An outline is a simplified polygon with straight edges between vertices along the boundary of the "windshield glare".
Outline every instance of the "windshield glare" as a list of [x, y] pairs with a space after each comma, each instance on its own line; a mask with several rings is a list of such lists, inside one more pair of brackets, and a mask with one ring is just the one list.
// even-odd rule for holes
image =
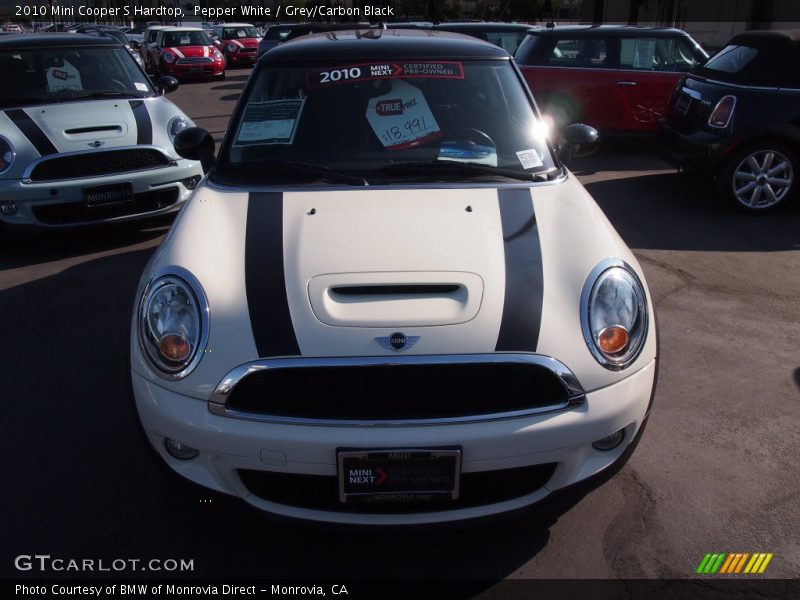
[[0, 72], [15, 85], [0, 86], [0, 106], [15, 106], [33, 103], [54, 102], [95, 94], [116, 94], [140, 97], [151, 95], [153, 90], [147, 78], [135, 63], [129, 52], [123, 48], [98, 48], [77, 47], [67, 48], [40, 49], [20, 51], [10, 50], [0, 52]]
[[200, 46], [210, 46], [211, 42], [206, 33], [202, 31], [181, 31], [179, 32], [165, 32], [162, 44], [163, 47]]
[[[522, 85], [508, 61], [393, 61], [386, 63], [372, 63], [301, 66], [265, 65], [256, 72], [255, 80], [242, 104], [238, 124], [233, 127], [221, 155], [217, 174], [248, 171], [250, 178], [303, 182], [302, 174], [275, 165], [277, 160], [322, 165], [335, 172], [363, 178], [370, 182], [408, 180], [463, 181], [502, 177], [500, 171], [529, 175], [556, 169], [546, 139], [546, 128], [535, 114]], [[481, 166], [473, 172], [452, 168], [454, 164]]]
[[255, 27], [236, 27], [234, 28], [224, 28], [222, 34], [222, 39], [235, 39], [254, 38], [259, 37]]

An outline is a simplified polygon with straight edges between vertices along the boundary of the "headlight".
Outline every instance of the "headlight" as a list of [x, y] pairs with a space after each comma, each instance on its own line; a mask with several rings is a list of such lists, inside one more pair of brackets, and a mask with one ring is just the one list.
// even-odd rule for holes
[[15, 159], [15, 150], [11, 143], [4, 137], [0, 136], [0, 174], [4, 173], [10, 169]]
[[171, 141], [174, 141], [175, 136], [189, 126], [187, 119], [180, 117], [173, 117], [168, 123], [168, 134]]
[[643, 286], [633, 270], [621, 260], [610, 259], [601, 263], [592, 272], [584, 285], [581, 305], [583, 334], [590, 351], [599, 363], [610, 370], [621, 370], [633, 362], [641, 351], [647, 335], [648, 324], [647, 303]]
[[[139, 308], [139, 337], [141, 346], [150, 362], [159, 374], [171, 379], [180, 379], [189, 374], [201, 359], [208, 333], [207, 318], [207, 309], [204, 299], [202, 306], [192, 288], [184, 279], [173, 275], [166, 275], [155, 280], [145, 289]], [[184, 277], [194, 279], [186, 273]], [[199, 284], [195, 284], [200, 294]]]
[[175, 62], [176, 56], [171, 53], [165, 52], [162, 56], [163, 60], [167, 63], [171, 63]]
[[237, 50], [237, 46], [233, 44], [228, 44], [226, 47], [226, 49], [230, 52], [234, 52]]
[[223, 59], [223, 57], [221, 53], [218, 49], [214, 48], [213, 50], [212, 48], [212, 55], [214, 59], [219, 61]]

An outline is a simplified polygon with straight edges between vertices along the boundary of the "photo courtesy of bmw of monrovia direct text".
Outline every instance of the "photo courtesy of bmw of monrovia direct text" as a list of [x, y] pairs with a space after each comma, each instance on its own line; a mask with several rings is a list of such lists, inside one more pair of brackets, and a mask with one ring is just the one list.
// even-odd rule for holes
[[217, 2], [205, 0], [198, 2], [176, 0], [172, 2], [133, 0], [126, 2], [111, 0], [100, 1], [82, 0], [47, 0], [23, 2], [10, 0], [0, 0], [0, 17], [23, 22], [87, 21], [120, 23], [157, 21], [167, 23], [182, 23], [186, 21], [227, 21], [244, 20], [269, 21], [292, 20], [303, 21], [326, 20], [358, 20], [371, 21], [396, 17], [394, 2], [379, 0], [370, 3], [362, 2], [328, 2], [320, 4], [296, 0], [265, 2], [243, 0], [235, 4], [221, 1]]

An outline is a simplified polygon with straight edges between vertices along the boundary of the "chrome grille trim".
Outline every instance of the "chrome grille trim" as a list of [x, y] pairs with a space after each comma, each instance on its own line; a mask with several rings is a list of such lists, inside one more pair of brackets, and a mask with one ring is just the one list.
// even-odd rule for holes
[[[516, 418], [571, 409], [585, 402], [585, 391], [572, 371], [558, 360], [543, 355], [520, 353], [493, 353], [491, 354], [383, 356], [356, 357], [282, 358], [261, 359], [241, 365], [231, 370], [216, 387], [208, 402], [209, 411], [215, 415], [237, 419], [282, 424], [325, 426], [387, 427], [437, 425], [480, 422]], [[482, 363], [522, 363], [546, 368], [556, 375], [567, 392], [567, 400], [556, 404], [506, 412], [454, 417], [387, 420], [350, 420], [307, 418], [269, 415], [229, 409], [226, 405], [230, 395], [238, 384], [249, 375], [267, 369], [289, 369], [310, 367], [364, 366], [455, 364], [478, 364]]]

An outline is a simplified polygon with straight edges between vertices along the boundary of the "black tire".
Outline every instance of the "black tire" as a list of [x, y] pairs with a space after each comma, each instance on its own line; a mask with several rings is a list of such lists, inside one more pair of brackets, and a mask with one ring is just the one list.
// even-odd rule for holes
[[[769, 211], [786, 204], [798, 195], [800, 168], [797, 150], [780, 141], [765, 139], [747, 145], [733, 152], [720, 169], [715, 182], [717, 193], [721, 200], [740, 210], [752, 213]], [[785, 180], [788, 184], [777, 184]], [[754, 186], [750, 192], [750, 185]]]

